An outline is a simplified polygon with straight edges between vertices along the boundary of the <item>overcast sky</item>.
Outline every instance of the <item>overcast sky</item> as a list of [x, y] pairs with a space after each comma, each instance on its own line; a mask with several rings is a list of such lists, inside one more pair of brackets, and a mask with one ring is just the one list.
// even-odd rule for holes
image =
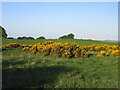
[[117, 40], [118, 38], [118, 3], [116, 2], [2, 2], [2, 25], [6, 30], [9, 37], [14, 37], [16, 38], [20, 36], [31, 36], [36, 38], [40, 36], [44, 36], [47, 38], [57, 38], [61, 36], [66, 34], [73, 33], [75, 36], [75, 38], [82, 39], [80, 38], [85, 39], [89, 38], [92, 39], [99, 39], [103, 40], [106, 39]]

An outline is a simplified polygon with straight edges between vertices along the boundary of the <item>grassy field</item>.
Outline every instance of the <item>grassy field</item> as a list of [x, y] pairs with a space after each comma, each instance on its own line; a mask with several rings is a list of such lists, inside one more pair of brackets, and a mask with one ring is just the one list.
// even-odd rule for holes
[[[101, 57], [91, 56], [93, 57], [87, 58], [71, 58], [69, 59], [67, 58], [47, 56], [45, 57], [34, 54], [28, 53], [25, 52], [20, 49], [16, 48], [16, 49], [4, 51], [2, 53], [3, 57], [2, 58], [3, 81], [3, 88], [13, 88], [11, 87], [18, 88], [24, 87], [29, 88], [118, 88], [118, 58], [113, 56]], [[49, 41], [60, 42], [66, 42], [70, 43], [75, 42], [76, 44], [83, 45], [102, 44], [117, 45], [117, 43], [107, 42], [94, 41], [86, 40], [77, 40], [79, 39], [73, 40], [59, 40], [55, 39], [39, 40], [16, 40], [4, 39], [2, 43], [4, 45], [8, 44], [9, 43], [28, 44], [32, 45], [41, 42]]]
[[2, 45], [7, 45], [5, 44], [13, 43], [22, 44], [33, 45], [37, 43], [42, 43], [46, 41], [50, 41], [59, 42], [67, 43], [65, 42], [70, 43], [71, 43], [75, 42], [76, 44], [84, 46], [88, 45], [97, 44], [103, 44], [114, 45], [118, 45], [118, 43], [114, 42], [108, 42], [96, 41], [88, 40], [74, 39], [45, 39], [31, 40], [25, 40], [11, 39], [3, 39], [2, 41]]

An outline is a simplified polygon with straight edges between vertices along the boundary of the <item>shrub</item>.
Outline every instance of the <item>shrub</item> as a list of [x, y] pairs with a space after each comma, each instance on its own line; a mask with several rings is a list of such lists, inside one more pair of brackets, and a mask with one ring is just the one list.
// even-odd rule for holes
[[41, 36], [41, 37], [36, 38], [38, 39], [47, 39], [45, 37]]
[[18, 39], [35, 39], [32, 37], [28, 37], [25, 36], [21, 37], [16, 38]]
[[7, 39], [15, 39], [12, 37], [7, 37]]
[[1, 26], [0, 27], [0, 35], [2, 35], [2, 37], [7, 38], [6, 30]]
[[59, 37], [59, 39], [74, 39], [74, 34], [70, 33], [70, 34]]
[[26, 39], [35, 39], [32, 37], [26, 37]]
[[120, 56], [119, 46], [112, 46], [104, 44], [99, 45], [95, 44], [88, 46], [84, 46], [76, 45], [76, 43], [70, 43], [72, 44], [67, 43], [55, 42], [51, 41], [47, 41], [43, 43], [38, 43], [34, 45], [21, 45], [14, 43], [8, 44], [1, 47], [1, 48], [5, 50], [5, 49], [14, 48], [20, 48], [24, 51], [29, 52], [34, 54], [38, 54], [42, 56], [55, 56], [69, 58], [81, 58], [88, 57], [92, 56], [95, 52], [100, 54], [96, 55], [96, 56], [100, 57], [98, 56], [108, 56], [108, 54], [111, 54], [115, 56]]

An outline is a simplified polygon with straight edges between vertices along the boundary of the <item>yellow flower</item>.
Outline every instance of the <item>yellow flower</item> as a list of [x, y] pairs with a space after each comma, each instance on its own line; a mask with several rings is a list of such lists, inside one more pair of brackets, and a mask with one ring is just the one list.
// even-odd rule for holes
[[95, 56], [100, 57], [103, 56], [99, 54]]
[[11, 48], [20, 48], [25, 51], [32, 53], [41, 55], [42, 56], [49, 56], [47, 55], [53, 56], [57, 56], [61, 57], [61, 56], [73, 58], [74, 57], [87, 57], [87, 53], [85, 52], [100, 52], [100, 54], [95, 56], [107, 56], [108, 53], [111, 53], [112, 55], [119, 56], [120, 50], [119, 52], [120, 47], [118, 46], [113, 45], [115, 46], [113, 46], [105, 44], [101, 44], [99, 45], [95, 44], [88, 46], [84, 46], [76, 45], [76, 43], [74, 43], [74, 42], [70, 44], [69, 43], [55, 42], [51, 41], [47, 41], [43, 43], [38, 43], [34, 45], [23, 45], [25, 44], [20, 45], [15, 43], [11, 43], [3, 46], [1, 47], [0, 48], [2, 49], [6, 49], [4, 50]]
[[111, 54], [113, 55], [120, 56], [120, 51], [118, 50], [113, 50]]
[[35, 65], [36, 63], [37, 62], [32, 62], [31, 65]]
[[105, 51], [100, 51], [100, 54], [104, 56], [108, 53]]

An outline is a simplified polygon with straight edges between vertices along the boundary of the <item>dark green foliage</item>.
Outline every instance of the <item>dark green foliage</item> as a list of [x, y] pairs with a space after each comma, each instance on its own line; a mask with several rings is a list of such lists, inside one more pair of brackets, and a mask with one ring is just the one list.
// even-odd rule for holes
[[25, 39], [35, 39], [32, 37], [28, 37]]
[[23, 37], [19, 37], [16, 39], [23, 39]]
[[12, 37], [7, 37], [7, 39], [15, 39]]
[[0, 27], [0, 35], [5, 38], [7, 38], [6, 30], [1, 26]]
[[45, 37], [41, 36], [41, 37], [36, 38], [38, 39], [47, 39]]
[[70, 35], [69, 33], [67, 37], [71, 39], [74, 39], [74, 34], [70, 33]]
[[74, 39], [74, 34], [70, 33], [70, 34], [59, 37], [59, 39]]
[[65, 35], [60, 37], [58, 38], [60, 39], [67, 39], [69, 38]]
[[16, 38], [18, 39], [35, 39], [32, 37], [28, 37], [25, 36], [21, 37]]

